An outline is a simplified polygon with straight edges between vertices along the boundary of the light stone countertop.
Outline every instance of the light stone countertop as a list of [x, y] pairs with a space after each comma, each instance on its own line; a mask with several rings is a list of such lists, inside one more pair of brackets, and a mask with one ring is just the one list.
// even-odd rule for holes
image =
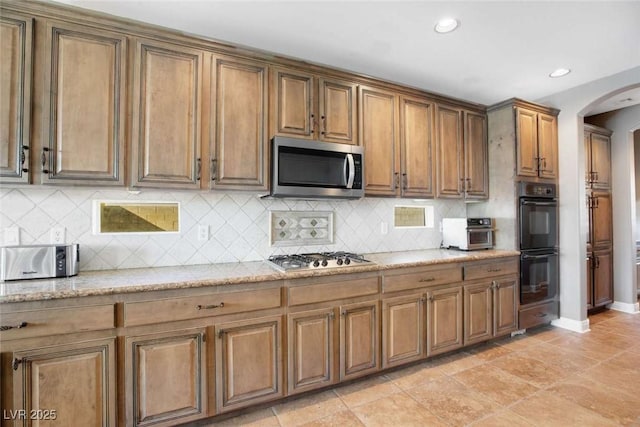
[[481, 260], [513, 256], [519, 256], [519, 251], [490, 250], [467, 252], [439, 249], [365, 254], [365, 258], [374, 262], [374, 264], [328, 269], [297, 271], [284, 273], [276, 270], [264, 261], [168, 267], [94, 271], [82, 272], [77, 276], [69, 278], [0, 282], [0, 304], [17, 302], [34, 301], [164, 290], [240, 284], [361, 272], [386, 270], [396, 268]]

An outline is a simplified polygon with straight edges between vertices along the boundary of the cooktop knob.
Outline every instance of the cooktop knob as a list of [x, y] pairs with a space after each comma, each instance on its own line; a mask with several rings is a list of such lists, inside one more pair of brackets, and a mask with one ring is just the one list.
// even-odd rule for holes
[[336, 261], [338, 265], [342, 265], [343, 263], [343, 259], [339, 258], [340, 259], [336, 259], [338, 260]]
[[322, 266], [325, 267], [329, 264], [328, 263], [326, 259], [324, 260], [322, 260]]
[[313, 262], [313, 266], [315, 267], [319, 267], [320, 263], [318, 260], [316, 260]]
[[351, 262], [350, 258], [345, 258], [344, 263], [345, 265], [349, 265]]

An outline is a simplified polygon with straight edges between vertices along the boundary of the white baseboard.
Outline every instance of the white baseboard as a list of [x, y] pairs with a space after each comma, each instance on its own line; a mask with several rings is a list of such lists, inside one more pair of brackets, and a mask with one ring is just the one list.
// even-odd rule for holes
[[615, 302], [607, 306], [607, 308], [618, 311], [633, 314], [640, 314], [640, 303], [636, 302], [637, 303], [626, 303], [615, 301]]
[[562, 317], [553, 321], [550, 323], [554, 326], [569, 330], [580, 333], [590, 332], [589, 324], [589, 320], [587, 319], [580, 321]]

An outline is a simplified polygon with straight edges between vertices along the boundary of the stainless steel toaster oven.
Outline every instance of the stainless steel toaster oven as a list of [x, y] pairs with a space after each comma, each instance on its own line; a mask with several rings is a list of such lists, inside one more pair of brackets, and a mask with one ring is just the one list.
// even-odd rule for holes
[[66, 245], [36, 245], [14, 246], [2, 247], [0, 253], [1, 262], [0, 279], [4, 281], [43, 278], [68, 277], [77, 275], [79, 268], [79, 244], [68, 244]]

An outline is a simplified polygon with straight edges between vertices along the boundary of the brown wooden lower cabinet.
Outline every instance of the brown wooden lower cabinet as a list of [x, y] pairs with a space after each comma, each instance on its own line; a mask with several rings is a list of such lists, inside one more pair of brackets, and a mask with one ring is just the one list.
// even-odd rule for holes
[[134, 426], [159, 425], [173, 426], [178, 422], [192, 421], [207, 416], [207, 355], [205, 341], [206, 329], [198, 328], [165, 333], [127, 337], [126, 342], [126, 388], [127, 418]]
[[380, 327], [378, 309], [378, 300], [368, 302], [343, 305], [339, 308], [340, 312], [340, 380], [346, 380], [375, 372], [380, 369], [379, 356], [379, 333]]
[[383, 318], [382, 323], [382, 363], [385, 368], [402, 364], [426, 357], [425, 336], [426, 326], [424, 314], [424, 309], [426, 298], [424, 293], [382, 299], [382, 305]]
[[224, 412], [284, 396], [283, 389], [282, 348], [282, 322], [281, 315], [256, 319], [215, 325], [216, 343], [215, 347], [216, 383], [216, 392], [217, 412]]
[[[14, 417], [16, 425], [30, 425], [49, 424], [65, 426], [113, 426], [117, 425], [116, 414], [116, 397], [115, 338], [110, 338], [73, 344], [15, 351], [11, 356], [11, 363], [13, 370], [13, 415], [19, 410], [24, 410], [24, 417]], [[3, 418], [9, 417], [6, 409]]]
[[335, 309], [331, 307], [323, 309], [305, 311], [288, 315], [288, 350], [289, 354], [288, 367], [288, 393], [292, 394], [332, 384], [335, 380], [334, 333]]
[[594, 250], [592, 257], [593, 279], [593, 307], [601, 307], [613, 302], [613, 254], [612, 250], [609, 246], [608, 248]]
[[428, 337], [427, 355], [430, 356], [450, 351], [462, 347], [463, 343], [463, 290], [462, 286], [451, 286], [443, 289], [430, 290], [427, 297]]

